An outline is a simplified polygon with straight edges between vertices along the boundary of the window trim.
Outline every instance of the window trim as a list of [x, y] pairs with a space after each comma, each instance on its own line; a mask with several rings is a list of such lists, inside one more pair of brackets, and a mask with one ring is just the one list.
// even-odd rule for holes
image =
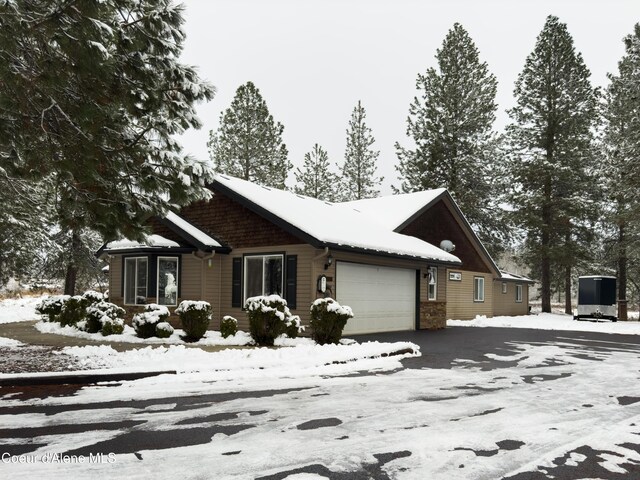
[[135, 260], [135, 276], [134, 283], [136, 286], [136, 292], [134, 301], [138, 297], [137, 293], [138, 267], [138, 260], [145, 259], [147, 263], [147, 267], [145, 289], [146, 292], [145, 299], [148, 298], [149, 276], [149, 256], [134, 256], [130, 257], [123, 257], [123, 304], [126, 306], [137, 306], [145, 304], [131, 303], [127, 303], [127, 280], [126, 267], [127, 261], [131, 260]]
[[515, 294], [515, 302], [518, 303], [523, 303], [523, 286], [522, 284], [518, 284], [516, 285]]
[[[482, 276], [474, 276], [473, 285], [473, 299], [474, 303], [484, 303], [485, 299], [485, 278]], [[482, 284], [482, 290], [478, 289], [476, 292], [476, 286], [479, 282], [480, 279]], [[482, 295], [476, 295], [477, 293], [480, 294]]]
[[[437, 277], [438, 273], [438, 269], [435, 265], [427, 269], [428, 273], [427, 292], [427, 297], [429, 301], [437, 301], [437, 293], [438, 279]], [[430, 282], [431, 278], [431, 272], [433, 272], [434, 283], [432, 284]], [[433, 295], [432, 297], [430, 289], [431, 285], [433, 285]]]
[[507, 282], [502, 282], [502, 294], [507, 294], [508, 290]]
[[176, 299], [174, 304], [162, 304], [168, 307], [177, 306], [178, 302], [178, 292], [180, 291], [179, 287], [180, 281], [179, 282], [180, 262], [180, 256], [157, 256], [156, 261], [156, 303], [160, 305], [159, 297], [160, 298], [159, 292], [160, 286], [160, 259], [176, 259]]
[[281, 294], [280, 296], [284, 298], [284, 289], [286, 285], [285, 277], [286, 271], [285, 272], [286, 264], [285, 265], [286, 252], [272, 252], [268, 253], [258, 253], [244, 254], [242, 258], [242, 305], [245, 305], [248, 297], [247, 294], [247, 285], [248, 277], [246, 269], [247, 265], [247, 260], [250, 258], [262, 257], [263, 263], [262, 295], [264, 295], [264, 259], [268, 257], [280, 257], [282, 262]]

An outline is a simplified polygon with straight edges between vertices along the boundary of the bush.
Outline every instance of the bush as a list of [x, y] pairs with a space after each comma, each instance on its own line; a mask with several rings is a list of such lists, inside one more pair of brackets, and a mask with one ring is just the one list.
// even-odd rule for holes
[[155, 335], [159, 338], [169, 338], [174, 332], [174, 328], [167, 322], [161, 322], [155, 325]]
[[[125, 310], [122, 308], [112, 303], [102, 300], [88, 307], [86, 311], [86, 321], [85, 330], [90, 333], [95, 333], [102, 331], [104, 336], [104, 326], [106, 322], [122, 323], [122, 331], [124, 328], [124, 320]], [[114, 325], [107, 328], [107, 331], [111, 331]], [[120, 320], [120, 322], [115, 321]]]
[[106, 318], [102, 323], [101, 332], [103, 336], [107, 336], [115, 334], [122, 334], [124, 331], [124, 320], [120, 318]]
[[220, 331], [223, 338], [226, 338], [230, 336], [234, 336], [238, 331], [237, 326], [237, 320], [230, 316], [224, 316], [221, 322], [220, 327]]
[[60, 295], [45, 298], [37, 304], [35, 308], [36, 312], [43, 316], [45, 316], [47, 321], [52, 322], [57, 321], [62, 309], [64, 303], [71, 297], [68, 295]]
[[207, 330], [211, 319], [212, 311], [211, 305], [207, 302], [203, 301], [199, 301], [183, 300], [175, 311], [180, 317], [182, 327], [185, 332], [184, 341], [198, 341], [203, 337]]
[[297, 336], [305, 330], [305, 327], [301, 325], [300, 317], [296, 315], [292, 315], [287, 319], [285, 321], [286, 325], [284, 333], [290, 338], [297, 338]]
[[77, 295], [67, 298], [64, 302], [59, 315], [58, 320], [62, 326], [76, 326], [78, 322], [83, 321], [85, 317], [86, 313], [85, 303], [82, 296]]
[[99, 292], [90, 290], [83, 293], [82, 297], [85, 307], [88, 307], [95, 304], [102, 302], [106, 300], [106, 296]]
[[156, 326], [158, 323], [165, 322], [168, 318], [170, 313], [167, 307], [156, 304], [150, 304], [145, 307], [144, 312], [133, 315], [132, 324], [138, 337], [143, 338], [149, 338], [156, 335]]
[[311, 318], [310, 323], [312, 330], [312, 339], [321, 345], [329, 343], [337, 344], [342, 336], [342, 332], [348, 320], [354, 316], [350, 307], [341, 305], [331, 298], [316, 299], [311, 306]]
[[271, 295], [269, 296], [258, 296], [247, 299], [245, 306], [248, 313], [250, 333], [254, 341], [257, 345], [272, 346], [276, 337], [286, 332], [292, 321], [292, 316], [286, 301], [278, 295]]

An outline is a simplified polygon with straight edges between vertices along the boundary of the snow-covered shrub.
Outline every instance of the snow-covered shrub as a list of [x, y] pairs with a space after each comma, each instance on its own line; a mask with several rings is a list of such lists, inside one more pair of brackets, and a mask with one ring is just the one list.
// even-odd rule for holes
[[1, 292], [5, 292], [11, 295], [16, 296], [20, 296], [20, 293], [24, 290], [23, 286], [14, 278], [10, 277], [7, 282], [0, 290]]
[[57, 321], [61, 311], [63, 305], [70, 296], [68, 295], [61, 295], [57, 296], [46, 297], [37, 304], [35, 308], [36, 312], [45, 317], [50, 322]]
[[297, 336], [305, 330], [305, 327], [301, 325], [301, 321], [299, 316], [295, 315], [290, 315], [285, 321], [286, 325], [284, 333], [290, 338], [297, 338]]
[[332, 343], [336, 344], [340, 341], [343, 330], [348, 320], [354, 316], [350, 307], [341, 305], [331, 298], [316, 299], [312, 304], [310, 324], [312, 329], [311, 338], [321, 345]]
[[148, 304], [145, 308], [143, 312], [135, 315], [132, 320], [132, 324], [138, 337], [143, 338], [149, 338], [156, 335], [156, 325], [167, 320], [170, 314], [168, 308], [164, 306], [156, 304]]
[[99, 292], [91, 290], [87, 290], [82, 296], [85, 304], [88, 308], [91, 305], [96, 304], [105, 300], [106, 299], [105, 295]]
[[103, 336], [107, 336], [117, 334], [122, 334], [124, 331], [124, 320], [121, 318], [105, 318], [102, 324], [101, 332]]
[[169, 338], [174, 332], [174, 328], [167, 322], [161, 322], [155, 325], [155, 335], [159, 338]]
[[198, 341], [203, 337], [207, 330], [211, 319], [212, 311], [211, 305], [207, 302], [203, 301], [199, 301], [183, 300], [175, 311], [180, 317], [182, 327], [185, 332], [184, 340], [192, 342]]
[[85, 330], [90, 333], [96, 333], [103, 330], [105, 322], [110, 321], [121, 320], [124, 326], [124, 320], [125, 310], [122, 308], [112, 303], [102, 300], [87, 307]]
[[83, 321], [86, 315], [86, 309], [85, 302], [82, 296], [76, 295], [66, 299], [63, 304], [59, 315], [58, 320], [62, 326], [76, 326], [78, 322]]
[[248, 298], [244, 306], [248, 313], [250, 332], [253, 339], [257, 345], [273, 346], [275, 338], [286, 332], [287, 328], [291, 323], [291, 313], [287, 306], [287, 302], [281, 297], [275, 294], [268, 296], [259, 296]]
[[224, 316], [221, 322], [220, 327], [221, 337], [226, 338], [230, 336], [234, 336], [238, 331], [237, 326], [237, 320], [230, 316]]

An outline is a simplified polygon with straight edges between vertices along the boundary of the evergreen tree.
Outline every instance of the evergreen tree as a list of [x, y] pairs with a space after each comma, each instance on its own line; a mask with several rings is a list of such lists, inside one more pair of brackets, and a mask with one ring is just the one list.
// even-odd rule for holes
[[513, 219], [526, 230], [530, 267], [540, 275], [542, 307], [543, 312], [551, 312], [551, 286], [554, 269], [562, 271], [565, 282], [565, 311], [571, 313], [571, 277], [573, 269], [589, 255], [590, 240], [598, 197], [593, 168], [594, 153], [593, 128], [597, 119], [597, 92], [589, 82], [590, 73], [583, 61], [581, 54], [575, 51], [572, 39], [565, 26], [557, 17], [549, 16], [531, 54], [527, 57], [525, 65], [516, 82], [514, 94], [518, 104], [508, 112], [513, 122], [507, 127], [509, 142], [511, 185], [510, 200], [514, 208]]
[[15, 180], [50, 181], [56, 192], [56, 219], [61, 229], [71, 233], [73, 249], [67, 268], [66, 293], [73, 293], [78, 260], [75, 254], [81, 242], [81, 232], [90, 225], [109, 239], [121, 236], [140, 238], [144, 232], [144, 220], [151, 215], [165, 213], [168, 208], [206, 196], [207, 165], [184, 155], [175, 137], [188, 128], [201, 126], [194, 109], [195, 102], [212, 98], [215, 89], [200, 80], [194, 69], [178, 62], [184, 40], [182, 8], [169, 0], [107, 0], [96, 2], [14, 0], [0, 5], [0, 164], [7, 178]]
[[496, 136], [492, 128], [497, 107], [495, 100], [497, 85], [495, 77], [489, 72], [487, 64], [479, 60], [479, 52], [467, 31], [457, 22], [448, 33], [441, 48], [437, 50], [436, 57], [438, 68], [429, 68], [424, 75], [419, 74], [416, 83], [419, 94], [410, 106], [407, 122], [407, 135], [414, 141], [415, 149], [406, 148], [396, 143], [399, 164], [396, 168], [400, 175], [402, 185], [394, 191], [409, 192], [444, 187], [448, 189], [480, 237], [492, 254], [497, 254], [508, 237], [498, 200], [498, 156]]
[[283, 125], [273, 119], [261, 94], [252, 82], [248, 82], [238, 88], [230, 107], [221, 114], [219, 130], [215, 132], [211, 131], [208, 146], [210, 155], [216, 172], [225, 173], [266, 186], [284, 189], [288, 173], [292, 166], [288, 159], [288, 151], [282, 140]]
[[[607, 249], [605, 261], [617, 271], [618, 283], [618, 298], [626, 301], [630, 266], [634, 270], [640, 266], [640, 199], [637, 193], [639, 185], [638, 181], [640, 150], [640, 98], [638, 94], [640, 90], [640, 24], [636, 24], [633, 33], [624, 38], [626, 51], [618, 66], [618, 75], [609, 74], [610, 84], [606, 92], [605, 117], [604, 155], [607, 175], [604, 176], [605, 197], [608, 201], [606, 214], [603, 219], [611, 234], [608, 243], [612, 248]], [[621, 304], [619, 316], [626, 318], [625, 304]], [[638, 284], [635, 288], [638, 294]]]
[[337, 182], [335, 175], [330, 172], [330, 166], [327, 153], [321, 146], [316, 143], [311, 151], [305, 154], [303, 169], [297, 168], [295, 175], [296, 180], [298, 184], [294, 189], [295, 193], [306, 196], [328, 201], [334, 201]]
[[352, 113], [347, 132], [347, 139], [344, 163], [342, 169], [340, 195], [342, 201], [356, 200], [375, 197], [379, 194], [378, 186], [383, 181], [383, 177], [374, 177], [377, 166], [376, 163], [380, 152], [371, 148], [375, 141], [371, 128], [365, 124], [366, 113], [359, 100]]

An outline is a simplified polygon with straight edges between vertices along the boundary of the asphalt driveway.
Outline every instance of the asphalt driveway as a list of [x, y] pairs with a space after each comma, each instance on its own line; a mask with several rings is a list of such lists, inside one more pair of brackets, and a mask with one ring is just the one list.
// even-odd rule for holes
[[517, 351], [512, 345], [516, 343], [551, 343], [564, 342], [568, 339], [575, 343], [595, 352], [605, 349], [609, 351], [613, 347], [621, 351], [637, 350], [640, 345], [640, 335], [626, 335], [608, 334], [574, 331], [563, 331], [511, 328], [449, 327], [443, 330], [431, 331], [424, 330], [361, 335], [352, 337], [359, 342], [370, 341], [390, 342], [401, 341], [413, 342], [421, 347], [422, 356], [403, 360], [403, 364], [408, 368], [451, 368], [460, 362], [456, 360], [467, 360], [484, 364], [487, 369], [505, 367], [505, 362], [492, 360], [485, 355], [492, 354], [504, 356], [513, 354]]

